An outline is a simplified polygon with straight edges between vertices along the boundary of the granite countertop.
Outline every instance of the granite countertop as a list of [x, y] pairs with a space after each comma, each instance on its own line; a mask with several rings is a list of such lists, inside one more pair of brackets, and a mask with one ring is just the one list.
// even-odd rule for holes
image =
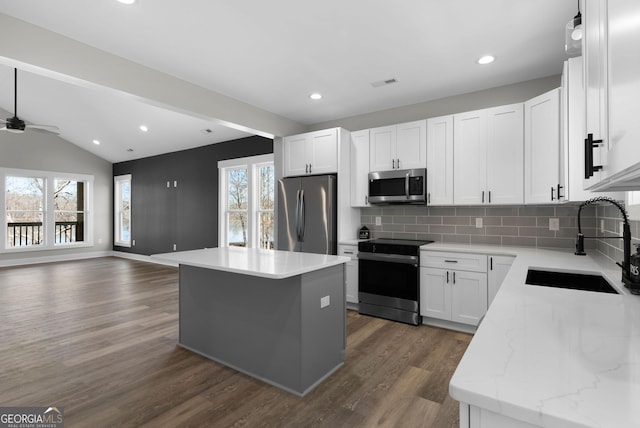
[[273, 279], [282, 279], [349, 262], [351, 258], [340, 256], [281, 251], [239, 247], [220, 247], [216, 248], [167, 253], [152, 255], [151, 257], [160, 261], [231, 272]]
[[[620, 269], [615, 263], [591, 250], [592, 254], [584, 257], [576, 256], [569, 250], [561, 250], [434, 243], [423, 246], [421, 250], [466, 252], [516, 256], [513, 264], [450, 382], [450, 394], [456, 400], [538, 426], [563, 428], [580, 427], [640, 427], [640, 296], [631, 295], [620, 280]], [[529, 267], [603, 274], [621, 295], [528, 285], [524, 282]]]

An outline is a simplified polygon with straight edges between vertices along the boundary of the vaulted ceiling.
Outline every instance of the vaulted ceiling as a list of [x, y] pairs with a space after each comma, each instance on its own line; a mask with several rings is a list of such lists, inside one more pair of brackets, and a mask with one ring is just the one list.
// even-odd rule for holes
[[[577, 12], [576, 0], [417, 0], [390, 2], [363, 0], [308, 2], [296, 0], [257, 1], [167, 0], [139, 0], [129, 7], [114, 0], [91, 1], [81, 0], [0, 0], [0, 13], [18, 19], [126, 59], [305, 126], [561, 73], [564, 58], [564, 26]], [[113, 162], [243, 137], [254, 132], [241, 126], [229, 127], [211, 118], [159, 105], [119, 92], [58, 79], [35, 68], [18, 71], [18, 115], [27, 122], [57, 125], [63, 138]], [[0, 108], [13, 114], [13, 60], [0, 49]], [[496, 62], [481, 67], [475, 60], [486, 54], [494, 55]], [[398, 83], [376, 87], [371, 83], [396, 78]], [[308, 96], [319, 91], [324, 97], [316, 102]], [[148, 125], [149, 132], [141, 132], [137, 126]], [[63, 54], [42, 51], [41, 56]], [[19, 45], [23, 40], [2, 41]], [[91, 142], [94, 138], [101, 141], [100, 147]]]

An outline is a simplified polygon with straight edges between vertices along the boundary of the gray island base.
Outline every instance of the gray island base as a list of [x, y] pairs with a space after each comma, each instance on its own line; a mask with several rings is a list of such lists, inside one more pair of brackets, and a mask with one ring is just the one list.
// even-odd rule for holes
[[179, 297], [179, 344], [187, 349], [253, 377], [302, 397], [343, 365], [346, 345], [346, 327], [344, 265], [342, 263], [283, 278], [272, 278], [195, 266], [180, 264]]

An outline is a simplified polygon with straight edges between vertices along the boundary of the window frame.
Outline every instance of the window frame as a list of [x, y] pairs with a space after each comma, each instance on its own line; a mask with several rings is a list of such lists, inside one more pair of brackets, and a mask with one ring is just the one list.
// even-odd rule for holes
[[[228, 209], [227, 200], [228, 187], [227, 178], [227, 171], [230, 169], [236, 169], [244, 167], [247, 169], [248, 183], [247, 220], [247, 248], [260, 248], [259, 243], [259, 223], [260, 213], [267, 211], [260, 209], [258, 198], [259, 188], [259, 168], [265, 165], [274, 165], [274, 158], [273, 154], [260, 155], [219, 161], [218, 166], [219, 185], [218, 190], [218, 247], [228, 247], [228, 233], [227, 214], [230, 210]], [[275, 181], [274, 183], [274, 199], [275, 197]]]
[[[21, 169], [8, 168], [0, 167], [0, 186], [2, 190], [0, 194], [0, 204], [3, 210], [3, 225], [0, 229], [0, 253], [6, 253], [40, 251], [81, 247], [93, 247], [93, 198], [94, 176], [85, 174]], [[8, 227], [6, 209], [6, 180], [8, 176], [36, 178], [40, 178], [44, 180], [43, 232], [44, 236], [44, 243], [40, 245], [9, 247], [7, 233]], [[84, 240], [79, 242], [55, 243], [55, 218], [56, 214], [54, 197], [55, 181], [61, 179], [85, 183], [84, 196]]]
[[[133, 218], [132, 213], [133, 189], [132, 184], [132, 174], [125, 174], [123, 175], [114, 176], [114, 235], [113, 233], [114, 246], [117, 246], [130, 248], [132, 245], [133, 228], [132, 221]], [[124, 182], [129, 182], [129, 240], [127, 241], [123, 240], [121, 234], [120, 235], [121, 225], [122, 199], [120, 193], [120, 185]]]

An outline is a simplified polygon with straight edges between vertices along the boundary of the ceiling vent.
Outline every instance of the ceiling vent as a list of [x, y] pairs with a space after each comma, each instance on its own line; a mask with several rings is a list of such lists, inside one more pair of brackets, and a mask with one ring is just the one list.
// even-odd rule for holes
[[389, 79], [382, 80], [380, 81], [372, 82], [371, 85], [372, 86], [375, 88], [392, 84], [396, 83], [399, 81], [395, 78], [391, 78]]

